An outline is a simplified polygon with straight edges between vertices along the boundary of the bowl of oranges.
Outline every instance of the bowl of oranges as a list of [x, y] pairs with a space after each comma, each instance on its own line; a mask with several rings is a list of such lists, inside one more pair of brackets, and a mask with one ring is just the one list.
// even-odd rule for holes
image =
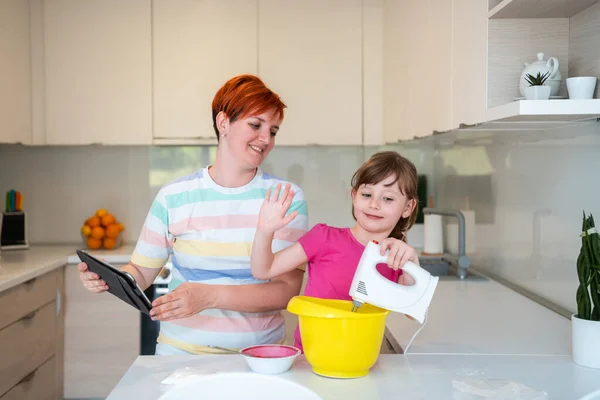
[[89, 249], [105, 249], [109, 250], [117, 248], [121, 245], [122, 237], [122, 233], [124, 229], [124, 225], [116, 220], [114, 215], [109, 212], [105, 209], [98, 209], [93, 216], [86, 219], [81, 229], [82, 236], [85, 246]]

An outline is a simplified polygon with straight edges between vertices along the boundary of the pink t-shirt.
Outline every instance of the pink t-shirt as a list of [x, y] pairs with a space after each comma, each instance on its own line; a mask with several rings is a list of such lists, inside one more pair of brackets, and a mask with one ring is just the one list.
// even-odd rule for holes
[[[305, 288], [304, 295], [314, 297], [328, 299], [352, 300], [349, 294], [350, 287], [357, 267], [365, 248], [352, 234], [349, 228], [338, 228], [329, 226], [325, 224], [318, 224], [297, 240], [303, 248], [308, 260], [308, 277]], [[390, 269], [386, 264], [379, 264], [376, 269], [385, 277], [396, 283], [403, 271]], [[298, 326], [294, 334], [296, 347], [303, 349]]]

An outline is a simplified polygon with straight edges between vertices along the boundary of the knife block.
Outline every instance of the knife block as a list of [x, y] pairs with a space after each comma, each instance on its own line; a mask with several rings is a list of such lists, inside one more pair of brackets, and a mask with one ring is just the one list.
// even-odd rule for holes
[[23, 211], [18, 211], [14, 212], [3, 212], [0, 218], [0, 250], [14, 250], [25, 249], [29, 248], [26, 233], [26, 213]]

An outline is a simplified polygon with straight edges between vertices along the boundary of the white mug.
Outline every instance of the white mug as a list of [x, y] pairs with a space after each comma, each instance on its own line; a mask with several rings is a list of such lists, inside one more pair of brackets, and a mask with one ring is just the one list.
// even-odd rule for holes
[[571, 99], [592, 99], [594, 95], [595, 86], [598, 78], [590, 76], [583, 76], [581, 77], [575, 77], [567, 78], [566, 81], [569, 97]]

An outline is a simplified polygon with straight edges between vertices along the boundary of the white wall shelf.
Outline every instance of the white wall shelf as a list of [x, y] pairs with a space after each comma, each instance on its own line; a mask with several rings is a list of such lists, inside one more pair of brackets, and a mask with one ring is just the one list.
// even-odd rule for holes
[[533, 18], [569, 18], [597, 3], [600, 0], [503, 0], [501, 1], [491, 1], [489, 5], [493, 5], [489, 12], [489, 18], [496, 19]]
[[568, 123], [591, 119], [600, 118], [600, 99], [580, 100], [575, 100], [566, 99], [562, 100], [521, 100], [494, 107], [487, 110], [487, 122], [522, 122], [533, 123], [537, 122], [552, 123]]

